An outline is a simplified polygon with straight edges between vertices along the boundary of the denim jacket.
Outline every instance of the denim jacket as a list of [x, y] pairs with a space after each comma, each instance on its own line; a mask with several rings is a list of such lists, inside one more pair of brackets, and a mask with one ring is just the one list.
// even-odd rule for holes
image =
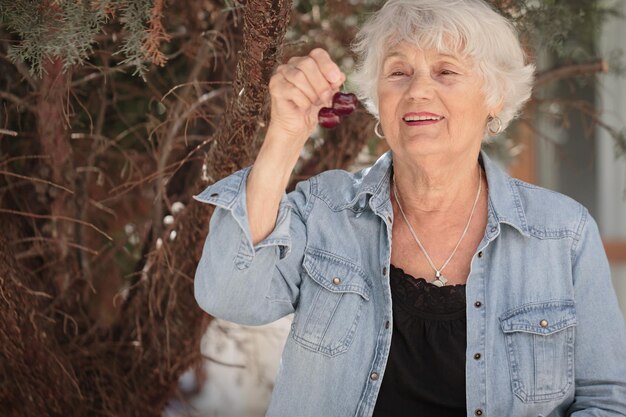
[[[193, 198], [216, 206], [195, 277], [195, 296], [200, 306], [213, 316], [245, 325], [262, 325], [294, 312], [294, 319], [284, 351], [267, 416], [294, 417], [371, 417], [384, 374], [391, 343], [392, 311], [389, 275], [393, 213], [389, 192], [393, 158], [389, 150], [373, 166], [354, 174], [333, 169], [299, 183], [294, 191], [282, 197], [275, 228], [265, 240], [253, 246], [247, 218], [246, 181], [250, 166], [213, 184]], [[609, 266], [595, 222], [584, 207], [565, 196], [509, 177], [484, 154], [480, 154], [488, 182], [488, 226], [472, 260], [466, 287], [467, 308], [466, 393], [467, 416], [498, 417], [548, 416], [603, 417], [626, 416], [626, 330], [611, 281]]]

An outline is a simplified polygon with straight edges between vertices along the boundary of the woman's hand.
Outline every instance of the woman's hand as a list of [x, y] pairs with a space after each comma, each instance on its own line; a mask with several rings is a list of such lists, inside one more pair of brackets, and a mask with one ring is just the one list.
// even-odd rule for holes
[[281, 138], [292, 141], [302, 141], [302, 146], [314, 129], [317, 123], [318, 113], [321, 107], [331, 106], [333, 94], [338, 91], [346, 77], [324, 49], [315, 48], [307, 56], [293, 57], [285, 64], [279, 65], [269, 83], [269, 87], [271, 99], [271, 117], [268, 132], [272, 131], [272, 137]]
[[246, 190], [246, 200], [249, 226], [253, 245], [265, 239], [275, 227], [279, 205], [301, 150], [317, 123], [317, 117], [320, 107], [331, 105], [333, 96], [346, 78], [324, 49], [316, 48], [305, 57], [292, 57], [287, 64], [278, 66], [269, 83], [271, 99], [271, 118], [263, 144], [247, 179]]

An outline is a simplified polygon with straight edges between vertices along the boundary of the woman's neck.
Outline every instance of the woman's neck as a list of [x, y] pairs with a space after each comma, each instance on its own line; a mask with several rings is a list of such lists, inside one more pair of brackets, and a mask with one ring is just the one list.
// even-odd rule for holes
[[[431, 160], [418, 163], [411, 161], [402, 160], [394, 158], [393, 164], [396, 189], [403, 209], [407, 216], [418, 222], [428, 220], [444, 219], [450, 214], [465, 213], [471, 206], [476, 196], [479, 178], [478, 159], [471, 158], [443, 163]], [[483, 189], [486, 183], [483, 175]]]

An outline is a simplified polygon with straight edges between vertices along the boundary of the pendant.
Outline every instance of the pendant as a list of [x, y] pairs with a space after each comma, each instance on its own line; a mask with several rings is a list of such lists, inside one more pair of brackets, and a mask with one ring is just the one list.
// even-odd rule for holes
[[431, 283], [438, 287], [442, 287], [442, 286], [446, 285], [446, 284], [448, 280], [442, 275], [440, 271], [436, 271], [436, 277], [434, 281]]

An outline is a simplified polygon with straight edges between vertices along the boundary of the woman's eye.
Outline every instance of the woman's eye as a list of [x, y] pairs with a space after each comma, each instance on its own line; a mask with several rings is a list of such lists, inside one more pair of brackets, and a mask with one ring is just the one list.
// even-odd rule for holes
[[404, 72], [400, 71], [394, 71], [389, 75], [394, 76], [399, 76], [404, 75]]
[[448, 70], [442, 70], [441, 73], [443, 75], [455, 75], [456, 73], [454, 71]]

